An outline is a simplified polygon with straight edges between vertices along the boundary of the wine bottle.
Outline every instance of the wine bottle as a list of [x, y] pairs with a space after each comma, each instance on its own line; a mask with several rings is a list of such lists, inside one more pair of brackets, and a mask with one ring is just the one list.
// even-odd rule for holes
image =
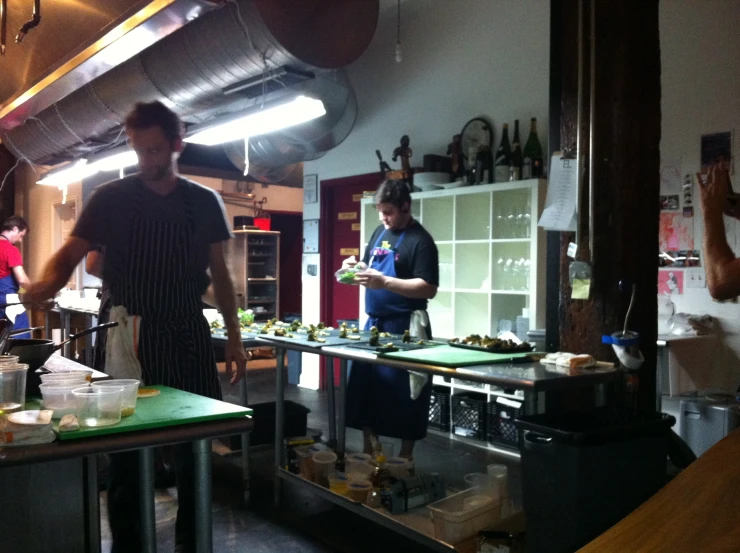
[[519, 120], [515, 120], [515, 127], [511, 151], [510, 180], [521, 180], [523, 161], [520, 138], [519, 135]]
[[508, 135], [508, 124], [503, 124], [502, 138], [495, 155], [495, 166], [494, 170], [495, 178], [495, 182], [505, 182], [509, 180], [509, 167], [511, 163], [511, 148]]
[[536, 118], [532, 118], [530, 132], [529, 136], [523, 151], [524, 161], [522, 178], [525, 179], [542, 177], [543, 172], [543, 154], [541, 145], [538, 138], [536, 124]]

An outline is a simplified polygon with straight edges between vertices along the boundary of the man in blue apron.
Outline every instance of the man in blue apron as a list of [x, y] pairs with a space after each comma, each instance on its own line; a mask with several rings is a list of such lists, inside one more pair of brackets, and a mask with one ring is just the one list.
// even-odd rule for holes
[[[138, 156], [140, 173], [99, 187], [89, 200], [69, 239], [47, 264], [40, 281], [30, 287], [28, 300], [42, 301], [52, 297], [63, 285], [79, 262], [95, 246], [103, 248], [103, 279], [111, 296], [111, 306], [124, 306], [129, 315], [139, 315], [141, 321], [137, 355], [145, 385], [161, 384], [218, 399], [221, 393], [208, 323], [203, 316], [201, 298], [212, 279], [214, 290], [229, 336], [226, 350], [227, 372], [231, 373], [234, 362], [237, 369], [231, 383], [243, 378], [247, 358], [241, 340], [233, 285], [226, 266], [222, 245], [231, 235], [222, 200], [212, 190], [177, 176], [176, 160], [183, 147], [183, 127], [176, 114], [159, 102], [136, 105], [125, 121], [129, 144]], [[138, 500], [138, 459], [136, 453], [123, 453], [111, 456], [108, 505], [114, 553], [141, 551]], [[176, 446], [175, 468], [177, 477], [179, 509], [176, 524], [176, 551], [193, 551], [195, 521], [193, 453], [190, 443]]]
[[[20, 288], [27, 288], [31, 282], [24, 270], [22, 257], [17, 245], [20, 244], [28, 229], [28, 223], [21, 216], [12, 216], [4, 221], [0, 230], [0, 304], [7, 304], [7, 294], [18, 294]], [[22, 329], [30, 326], [26, 310], [15, 315], [13, 329]], [[0, 308], [0, 318], [6, 317], [6, 308]], [[18, 335], [15, 338], [31, 338], [30, 332], [26, 334]]]
[[[399, 180], [385, 180], [376, 191], [375, 202], [381, 223], [370, 239], [362, 261], [369, 267], [356, 278], [365, 288], [365, 306], [368, 317], [365, 330], [375, 326], [380, 331], [399, 335], [410, 329], [412, 337], [431, 338], [431, 329], [426, 311], [427, 301], [436, 295], [439, 281], [438, 252], [432, 236], [410, 215], [411, 198], [407, 184]], [[399, 455], [411, 459], [415, 441], [426, 437], [432, 381], [416, 374], [384, 366], [354, 362], [349, 377], [346, 406], [346, 418], [348, 426], [363, 430], [365, 453], [372, 453], [372, 445], [380, 435], [402, 439], [402, 445]]]

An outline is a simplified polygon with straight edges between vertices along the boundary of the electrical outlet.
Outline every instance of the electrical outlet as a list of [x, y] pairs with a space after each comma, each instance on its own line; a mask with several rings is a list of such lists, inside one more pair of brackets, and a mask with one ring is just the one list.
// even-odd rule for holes
[[308, 265], [307, 266], [307, 274], [311, 276], [317, 276], [318, 272], [316, 264], [310, 264]]
[[692, 268], [687, 268], [684, 273], [684, 283], [685, 287], [690, 288], [705, 288], [706, 284], [704, 268], [702, 267], [696, 267]]

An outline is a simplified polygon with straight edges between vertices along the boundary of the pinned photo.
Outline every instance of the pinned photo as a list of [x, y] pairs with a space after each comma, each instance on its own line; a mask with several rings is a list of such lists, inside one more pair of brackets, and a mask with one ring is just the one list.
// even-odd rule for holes
[[679, 210], [679, 195], [660, 195], [660, 205], [662, 211], [675, 211]]

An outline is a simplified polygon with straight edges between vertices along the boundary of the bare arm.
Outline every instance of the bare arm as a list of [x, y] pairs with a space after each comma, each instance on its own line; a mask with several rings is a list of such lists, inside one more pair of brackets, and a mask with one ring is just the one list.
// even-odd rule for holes
[[736, 258], [727, 241], [723, 218], [723, 210], [730, 190], [729, 177], [726, 170], [715, 164], [709, 171], [706, 184], [702, 185], [699, 177], [704, 227], [704, 247], [705, 265], [707, 285], [710, 293], [715, 299], [730, 299], [740, 295], [740, 259]]
[[418, 299], [431, 299], [435, 297], [437, 292], [438, 287], [428, 283], [424, 280], [420, 278], [415, 278], [406, 280], [389, 277], [385, 277], [385, 283], [384, 288], [387, 290], [409, 298]]
[[17, 266], [12, 268], [13, 274], [20, 287], [25, 289], [30, 286], [31, 282], [24, 269], [22, 266]]
[[103, 278], [103, 253], [97, 250], [92, 250], [87, 253], [86, 264], [86, 272], [91, 275], [101, 279]]
[[437, 292], [438, 287], [427, 282], [421, 278], [401, 279], [386, 276], [379, 272], [373, 269], [368, 269], [367, 271], [357, 274], [355, 278], [358, 283], [372, 289], [385, 289], [405, 297], [415, 299], [431, 299], [435, 297]]
[[247, 356], [241, 341], [241, 335], [238, 317], [234, 287], [225, 262], [222, 243], [218, 242], [210, 246], [209, 267], [212, 279], [212, 288], [220, 311], [223, 317], [228, 336], [228, 340], [225, 353], [227, 374], [232, 375], [232, 363], [236, 363], [237, 369], [236, 373], [231, 379], [232, 385], [243, 378], [246, 368]]
[[29, 285], [23, 298], [27, 302], [41, 303], [50, 299], [68, 282], [70, 277], [77, 266], [90, 249], [90, 243], [86, 240], [74, 236], [67, 239], [63, 246], [56, 252], [45, 266], [40, 279]]

